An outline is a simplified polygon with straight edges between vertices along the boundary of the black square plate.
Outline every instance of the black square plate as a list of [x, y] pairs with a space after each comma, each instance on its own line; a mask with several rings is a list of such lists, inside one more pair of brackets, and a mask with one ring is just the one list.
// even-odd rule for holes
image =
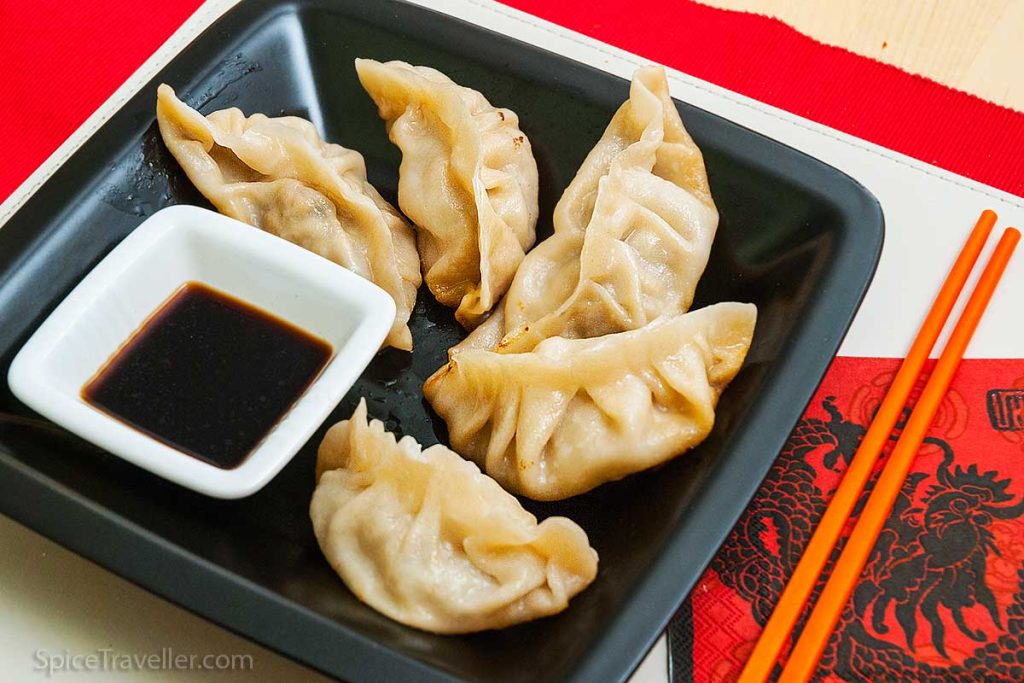
[[[831, 360], [871, 278], [882, 245], [883, 221], [877, 201], [858, 183], [819, 161], [702, 110], [679, 103], [683, 119], [704, 153], [721, 220], [712, 258], [698, 291], [698, 305], [727, 300], [756, 302], [760, 320], [746, 366], [722, 398], [714, 433], [701, 447], [672, 463], [559, 504], [527, 504], [537, 515], [568, 514], [585, 528], [601, 558], [599, 578], [561, 615], [502, 631], [461, 637], [433, 636], [394, 623], [357, 601], [328, 567], [317, 547], [307, 514], [318, 433], [285, 470], [261, 493], [240, 501], [216, 501], [177, 487], [92, 447], [36, 416], [0, 387], [0, 511], [146, 588], [223, 625], [336, 677], [354, 680], [590, 681], [623, 679], [634, 669], [719, 546], [767, 471]], [[164, 80], [203, 112], [236, 105], [248, 113], [297, 114], [311, 118], [330, 139], [364, 153], [372, 183], [394, 202], [399, 158], [352, 68], [356, 56], [432, 65], [518, 114], [536, 152], [541, 178], [539, 239], [549, 234], [552, 206], [628, 92], [626, 80], [435, 12], [397, 2], [246, 0], [211, 26], [81, 147], [0, 231], [0, 376], [5, 376], [13, 356], [50, 311], [109, 250], [157, 208], [178, 203], [206, 204], [163, 147], [154, 121], [155, 87]], [[444, 437], [443, 427], [423, 402], [419, 387], [462, 334], [449, 311], [435, 304], [424, 287], [412, 319], [416, 353], [382, 352], [327, 423], [347, 417], [364, 394], [373, 416], [429, 445]]]

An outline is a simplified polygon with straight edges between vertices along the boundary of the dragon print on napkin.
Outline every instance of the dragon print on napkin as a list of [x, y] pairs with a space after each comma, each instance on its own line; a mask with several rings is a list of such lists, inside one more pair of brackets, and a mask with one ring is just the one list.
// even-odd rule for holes
[[[1024, 360], [965, 360], [957, 374], [857, 586], [824, 653], [814, 680], [827, 682], [900, 681], [1024, 681]], [[898, 367], [898, 359], [837, 358], [761, 488], [677, 616], [672, 628], [674, 679], [709, 683], [735, 680]], [[900, 420], [886, 454], [900, 433]], [[921, 378], [911, 402], [924, 384]]]

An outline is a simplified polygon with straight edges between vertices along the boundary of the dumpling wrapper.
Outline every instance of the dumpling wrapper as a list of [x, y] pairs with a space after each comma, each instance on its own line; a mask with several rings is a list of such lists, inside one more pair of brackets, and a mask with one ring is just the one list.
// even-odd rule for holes
[[686, 131], [670, 95], [664, 69], [652, 66], [639, 69], [632, 80], [629, 99], [622, 105], [558, 202], [553, 216], [554, 234], [536, 246], [524, 259], [503, 302], [495, 314], [452, 350], [483, 348], [506, 352], [528, 351], [548, 337], [587, 338], [638, 328], [660, 316], [681, 314], [688, 309], [707, 262], [718, 223], [718, 212], [712, 200], [701, 152]]
[[397, 440], [377, 419], [367, 423], [366, 401], [362, 399], [352, 418], [332, 426], [320, 447], [317, 465], [318, 482], [309, 508], [315, 534], [326, 558], [352, 592], [367, 605], [404, 624], [435, 633], [454, 634], [501, 628], [563, 611], [570, 599], [589, 585], [596, 576], [598, 558], [582, 528], [565, 517], [550, 517], [540, 522], [474, 465], [441, 444], [423, 450], [411, 436]]
[[179, 100], [165, 83], [158, 88], [157, 118], [163, 141], [195, 186], [220, 212], [285, 239], [334, 262], [379, 285], [396, 301], [397, 315], [385, 344], [409, 351], [413, 345], [408, 323], [421, 279], [414, 234], [410, 225], [367, 181], [365, 163], [360, 153], [322, 140], [312, 123], [299, 117], [270, 118], [258, 113], [248, 117], [235, 108], [216, 111], [205, 117]]
[[439, 71], [398, 61], [383, 63], [367, 59], [355, 60], [359, 79], [385, 120], [390, 139], [402, 150], [398, 192], [399, 207], [418, 226], [418, 243], [426, 284], [439, 302], [455, 309], [456, 319], [470, 330], [488, 314], [507, 290], [525, 254], [535, 242], [535, 228], [538, 215], [538, 172], [529, 140], [520, 129], [517, 116], [512, 111], [493, 107], [480, 92], [457, 84]]
[[601, 484], [662, 463], [699, 444], [712, 430], [718, 397], [740, 369], [751, 342], [757, 313], [752, 304], [722, 303], [670, 318], [660, 318], [637, 330], [582, 340], [551, 337], [525, 353], [501, 353], [471, 348], [454, 355], [448, 364], [426, 381], [424, 393], [436, 412], [447, 422], [452, 448], [477, 462], [508, 491], [540, 500], [557, 500], [580, 494]]

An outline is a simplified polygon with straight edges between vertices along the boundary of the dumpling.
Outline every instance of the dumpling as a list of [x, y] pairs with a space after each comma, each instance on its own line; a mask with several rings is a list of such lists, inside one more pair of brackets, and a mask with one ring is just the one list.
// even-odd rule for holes
[[439, 302], [454, 309], [457, 320], [469, 330], [476, 326], [505, 293], [525, 254], [534, 243], [538, 208], [538, 172], [529, 140], [520, 129], [517, 116], [512, 111], [493, 107], [480, 92], [459, 85], [437, 70], [396, 61], [384, 63], [366, 59], [356, 59], [356, 68], [360, 81], [377, 106], [386, 123], [391, 141], [402, 150], [398, 193], [399, 207], [418, 227], [418, 244], [427, 286]]
[[501, 628], [563, 611], [570, 599], [589, 585], [596, 576], [598, 558], [582, 528], [565, 517], [550, 517], [540, 522], [475, 466], [444, 446], [436, 445], [423, 450], [409, 435], [398, 441], [377, 419], [367, 423], [366, 401], [362, 399], [352, 418], [330, 428], [319, 450], [317, 469], [318, 482], [309, 509], [317, 541], [330, 564], [356, 596], [371, 607], [404, 624], [436, 633], [451, 634]]
[[408, 223], [367, 181], [364, 159], [359, 153], [322, 140], [311, 122], [297, 117], [269, 118], [259, 113], [248, 117], [235, 108], [217, 111], [205, 117], [179, 100], [166, 83], [158, 88], [157, 121], [165, 144], [196, 187], [221, 213], [255, 226], [312, 251], [376, 283], [394, 298], [398, 313], [385, 344], [409, 351], [413, 345], [408, 323], [421, 279], [414, 233]]
[[601, 484], [659, 464], [697, 445], [711, 432], [718, 396], [739, 371], [751, 342], [757, 313], [752, 304], [722, 303], [673, 317], [658, 319], [637, 330], [583, 340], [553, 337], [541, 342], [531, 352], [505, 354], [471, 348], [454, 355], [448, 364], [426, 381], [424, 393], [436, 412], [447, 422], [452, 448], [476, 461], [508, 491], [540, 500], [557, 500], [583, 493]]
[[554, 209], [554, 234], [535, 247], [524, 259], [499, 310], [454, 350], [486, 348], [501, 352], [528, 351], [543, 339], [554, 336], [586, 338], [638, 328], [661, 315], [674, 315], [687, 311], [709, 256], [719, 217], [710, 193], [702, 154], [688, 134], [671, 99], [664, 70], [658, 66], [639, 69], [632, 80], [629, 99], [621, 106]]

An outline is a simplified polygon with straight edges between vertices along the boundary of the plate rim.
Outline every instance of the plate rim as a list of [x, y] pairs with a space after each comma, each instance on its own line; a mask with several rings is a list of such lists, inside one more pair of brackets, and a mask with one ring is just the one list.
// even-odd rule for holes
[[[223, 596], [226, 585], [241, 591], [238, 598], [260, 598], [269, 604], [283, 602], [289, 606], [289, 616], [310, 625], [322, 621], [340, 628], [351, 642], [361, 641], [371, 649], [386, 650], [385, 657], [333, 657], [345, 674], [415, 676], [417, 680], [462, 680], [441, 669], [396, 650], [386, 648], [346, 626], [291, 601], [159, 537], [140, 526], [106, 510], [68, 488], [10, 457], [0, 442], [0, 501], [0, 511], [131, 582], [235, 633], [331, 675], [336, 673], [298, 654], [301, 638], [291, 647], [259, 634], [258, 619], [239, 618], [238, 610], [227, 609], [219, 616], [211, 614], [202, 598], [189, 602], [156, 586], [159, 581], [146, 579], [147, 564], [133, 553], [129, 559], [116, 552], [102, 560], [90, 545], [78, 541], [96, 532], [95, 523], [106, 523], [106, 532], [157, 547], [168, 560], [188, 561], [186, 566], [201, 566], [212, 583], [228, 583], [215, 591]], [[699, 561], [692, 581], [670, 610], [666, 610], [659, 588], [670, 582], [678, 583], [679, 566], [668, 561], [669, 548], [687, 550], [679, 533], [671, 535], [651, 569], [634, 585], [632, 596], [620, 615], [615, 616], [570, 673], [568, 680], [585, 681], [605, 678], [613, 671], [617, 680], [624, 680], [634, 671], [660, 635], [690, 588], [717, 550], [718, 544]], [[794, 426], [816, 389], [854, 319], [878, 265], [885, 234], [884, 215], [876, 197], [861, 182], [812, 155], [737, 122], [731, 122], [746, 133], [770, 140], [785, 150], [789, 158], [798, 158], [845, 180], [858, 191], [865, 223], [876, 226], [863, 253], [840, 252], [844, 257], [843, 271], [860, 269], [859, 285], [845, 291], [848, 311], [840, 316], [847, 319], [822, 343], [819, 337], [812, 372], [818, 379], [805, 391], [807, 399], [788, 403]], [[205, 32], [246, 5], [294, 4], [288, 0], [214, 0], [202, 6], [172, 39], [208, 7], [212, 17], [174, 52], [148, 72], [112, 111], [78, 144], [86, 142], [128, 103], [160, 70], [168, 66]], [[69, 514], [54, 515], [24, 504], [9, 483], [16, 480], [51, 497], [51, 512], [61, 506], [91, 515], [95, 524], [76, 526]], [[723, 482], [740, 482], [746, 504], [734, 514], [738, 519], [774, 461], [774, 456], [761, 469], [748, 468], [730, 480], [719, 466], [709, 479], [708, 486], [722, 487]], [[474, 29], [520, 43], [524, 41], [412, 1], [390, 0], [441, 17], [443, 21], [472, 25]], [[792, 335], [790, 345], [808, 346], [810, 333], [826, 314], [819, 300], [811, 320]], [[621, 79], [617, 74], [541, 46], [524, 43], [537, 50], [555, 54]], [[0, 204], [0, 228], [20, 211], [31, 195], [17, 197], [20, 188], [11, 196], [23, 202], [3, 218]], [[631, 657], [620, 657], [624, 641], [629, 641], [635, 654]], [[834, 262], [823, 282], [837, 281]], [[76, 146], [51, 171], [51, 175], [74, 155]], [[280, 637], [282, 623], [279, 617], [273, 629], [263, 629]], [[31, 190], [32, 194], [51, 180], [47, 175]], [[784, 443], [785, 436], [778, 445], [766, 448], [777, 455]], [[694, 105], [689, 105], [717, 118], [726, 118]], [[232, 620], [249, 622], [244, 626], [236, 625]], [[397, 666], [381, 666], [392, 659]], [[134, 75], [122, 88], [132, 84]], [[661, 615], [654, 619], [650, 617], [652, 612]], [[25, 498], [43, 499], [43, 495]], [[648, 598], [643, 603], [636, 596]], [[243, 600], [239, 605], [252, 606]], [[729, 529], [736, 523], [732, 518]]]

